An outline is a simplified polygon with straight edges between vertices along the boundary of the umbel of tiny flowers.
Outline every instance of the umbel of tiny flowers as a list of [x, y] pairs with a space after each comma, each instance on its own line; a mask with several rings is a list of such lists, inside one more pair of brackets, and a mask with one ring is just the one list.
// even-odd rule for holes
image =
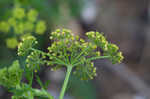
[[[26, 66], [32, 71], [37, 71], [40, 64], [46, 64], [50, 66], [52, 66], [52, 70], [56, 70], [61, 68], [64, 67], [67, 69], [65, 78], [60, 94], [59, 99], [63, 99], [70, 76], [72, 72], [78, 77], [82, 80], [86, 80], [93, 79], [96, 75], [96, 67], [94, 67], [94, 65], [93, 60], [106, 58], [112, 61], [113, 64], [118, 63], [120, 63], [123, 59], [122, 53], [118, 51], [119, 48], [114, 44], [108, 42], [104, 36], [104, 35], [98, 32], [87, 32], [86, 34], [89, 40], [87, 41], [81, 38], [77, 35], [74, 35], [70, 30], [64, 29], [60, 30], [60, 29], [55, 30], [57, 31], [52, 32], [50, 38], [53, 42], [48, 48], [48, 52], [44, 52], [33, 47], [35, 43], [30, 43], [33, 42], [38, 42], [33, 38], [35, 37], [28, 37], [21, 42], [18, 48], [18, 55], [25, 55], [25, 53], [29, 52], [29, 54], [26, 61], [28, 65]], [[101, 49], [101, 53], [99, 50], [97, 49]], [[27, 41], [32, 40], [29, 42]], [[75, 69], [74, 70], [74, 71], [71, 70]]]
[[6, 43], [7, 47], [13, 49], [17, 47], [20, 39], [21, 39], [32, 34], [35, 35], [33, 34], [43, 35], [46, 30], [46, 22], [42, 20], [40, 20], [38, 16], [39, 16], [38, 11], [36, 11], [36, 10], [32, 8], [33, 9], [25, 10], [27, 9], [20, 7], [22, 6], [18, 4], [16, 5], [11, 9], [13, 10], [10, 10], [11, 13], [10, 18], [9, 16], [7, 20], [4, 20], [0, 21], [0, 31], [7, 34], [10, 33], [11, 33], [11, 37], [10, 37], [6, 39]]

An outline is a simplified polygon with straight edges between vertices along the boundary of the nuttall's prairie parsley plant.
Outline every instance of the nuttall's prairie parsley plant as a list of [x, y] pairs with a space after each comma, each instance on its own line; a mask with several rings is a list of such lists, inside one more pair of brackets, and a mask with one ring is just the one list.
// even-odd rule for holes
[[[25, 56], [26, 58], [25, 63], [25, 67], [21, 68], [18, 60], [14, 61], [12, 65], [7, 68], [6, 67], [1, 69], [0, 70], [0, 85], [1, 85], [9, 89], [9, 91], [13, 93], [12, 99], [33, 99], [36, 97], [42, 97], [50, 99], [55, 99], [50, 95], [46, 89], [47, 89], [47, 85], [43, 84], [38, 76], [38, 73], [37, 73], [40, 69], [41, 65], [47, 64], [48, 66], [52, 66], [52, 70], [55, 70], [60, 69], [64, 67], [67, 69], [66, 72], [66, 76], [64, 80], [60, 94], [59, 99], [63, 99], [66, 89], [68, 84], [69, 78], [72, 73], [82, 80], [88, 80], [93, 79], [96, 75], [96, 67], [94, 67], [94, 65], [93, 60], [106, 58], [110, 60], [113, 64], [118, 63], [120, 63], [123, 59], [122, 53], [118, 51], [119, 48], [114, 44], [108, 42], [105, 37], [101, 33], [97, 32], [87, 32], [86, 34], [89, 40], [85, 40], [81, 38], [77, 35], [74, 35], [70, 30], [64, 29], [60, 30], [60, 29], [55, 30], [57, 31], [52, 32], [50, 38], [53, 42], [48, 48], [48, 51], [46, 52], [34, 48], [34, 47], [37, 43], [36, 38], [32, 36], [28, 36], [22, 39], [22, 41], [18, 46], [18, 55], [21, 56]], [[32, 84], [34, 76], [41, 87], [41, 89], [37, 89], [32, 87]], [[28, 82], [26, 82], [22, 81], [23, 75], [23, 73]], [[17, 18], [21, 18], [25, 15], [22, 13], [22, 15], [18, 17], [17, 15]], [[32, 18], [34, 19], [29, 19], [33, 21], [36, 19]], [[101, 52], [98, 50], [101, 49]]]
[[[23, 38], [32, 35], [30, 34], [36, 35], [34, 34], [42, 35], [46, 30], [46, 22], [42, 20], [39, 19], [39, 15], [37, 11], [36, 10], [32, 8], [27, 10], [28, 9], [23, 8], [19, 5], [15, 5], [12, 9], [11, 11], [10, 9], [10, 18], [9, 16], [7, 20], [0, 21], [0, 31], [7, 34], [8, 36], [8, 32], [10, 36], [6, 39], [6, 44], [8, 48], [12, 48], [13, 49], [17, 47], [18, 43], [19, 40]], [[13, 43], [10, 42], [12, 41]]]
[[[93, 60], [106, 58], [110, 60], [113, 64], [118, 63], [120, 63], [123, 59], [122, 53], [118, 51], [119, 48], [114, 44], [108, 42], [104, 36], [104, 35], [98, 32], [87, 32], [86, 35], [88, 37], [88, 41], [81, 38], [77, 35], [75, 35], [69, 30], [65, 29], [59, 30], [61, 29], [57, 29], [57, 30], [51, 33], [50, 40], [54, 42], [48, 48], [48, 52], [44, 52], [38, 49], [35, 49], [34, 46], [37, 42], [35, 38], [32, 36], [27, 37], [19, 44], [18, 49], [18, 55], [23, 56], [27, 56], [26, 63], [26, 69], [31, 72], [32, 77], [33, 76], [33, 72], [38, 72], [40, 69], [40, 65], [47, 64], [48, 66], [52, 66], [52, 70], [55, 70], [60, 69], [64, 66], [67, 70], [66, 71], [66, 75], [60, 94], [59, 99], [63, 99], [70, 76], [73, 71], [74, 76], [75, 74], [79, 79], [83, 80], [87, 80], [92, 79], [96, 76], [96, 67], [94, 67], [94, 65]], [[101, 49], [101, 53], [100, 51], [99, 49]]]

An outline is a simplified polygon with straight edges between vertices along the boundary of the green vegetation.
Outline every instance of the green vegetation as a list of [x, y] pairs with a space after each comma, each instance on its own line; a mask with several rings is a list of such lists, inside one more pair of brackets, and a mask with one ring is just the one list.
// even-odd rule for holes
[[[28, 36], [22, 39], [22, 41], [18, 46], [18, 55], [22, 57], [26, 57], [25, 63], [25, 67], [21, 68], [18, 61], [14, 61], [14, 63], [8, 68], [2, 68], [0, 71], [0, 85], [7, 87], [9, 91], [13, 93], [12, 99], [33, 99], [36, 97], [44, 97], [50, 99], [54, 99], [53, 96], [48, 93], [45, 86], [42, 82], [38, 76], [36, 72], [40, 72], [40, 67], [46, 65], [51, 66], [51, 69], [55, 71], [55, 70], [63, 68], [66, 68], [66, 76], [64, 80], [64, 82], [61, 89], [59, 99], [64, 99], [64, 95], [69, 81], [70, 76], [72, 73], [80, 79], [83, 80], [88, 80], [92, 79], [97, 75], [96, 72], [96, 68], [93, 61], [99, 59], [109, 59], [113, 64], [120, 63], [123, 59], [122, 53], [118, 51], [119, 48], [114, 44], [108, 42], [104, 36], [104, 35], [98, 32], [91, 31], [86, 33], [88, 39], [87, 40], [81, 39], [78, 35], [74, 35], [70, 30], [65, 29], [59, 30], [61, 29], [57, 29], [57, 30], [51, 33], [50, 39], [53, 43], [46, 49], [49, 51], [45, 52], [43, 51], [35, 48], [38, 42], [37, 42], [36, 38], [32, 36]], [[37, 81], [41, 87], [41, 89], [37, 89], [32, 87], [33, 78], [35, 75]], [[28, 81], [29, 82], [24, 82], [22, 81], [23, 75], [23, 70], [24, 72], [25, 77]], [[20, 18], [24, 16], [24, 14], [21, 14]], [[39, 30], [40, 32], [43, 30]], [[35, 19], [30, 19], [33, 20]]]

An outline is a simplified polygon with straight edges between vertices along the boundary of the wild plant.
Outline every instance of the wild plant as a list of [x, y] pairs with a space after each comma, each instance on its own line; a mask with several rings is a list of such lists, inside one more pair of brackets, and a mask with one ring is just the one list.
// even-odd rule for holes
[[[92, 79], [96, 76], [97, 76], [96, 72], [96, 68], [93, 61], [95, 60], [102, 59], [106, 59], [110, 60], [113, 64], [120, 63], [123, 59], [122, 52], [118, 51], [119, 50], [118, 46], [107, 41], [105, 37], [102, 33], [92, 31], [86, 33], [87, 39], [87, 40], [84, 39], [79, 37], [78, 35], [74, 35], [70, 30], [64, 29], [57, 29], [57, 30], [51, 33], [50, 40], [52, 41], [51, 45], [47, 48], [47, 52], [40, 50], [35, 47], [38, 43], [35, 37], [31, 36], [24, 38], [18, 47], [18, 55], [26, 58], [25, 63], [25, 67], [21, 68], [18, 60], [14, 61], [12, 65], [8, 68], [4, 68], [0, 70], [0, 85], [1, 85], [9, 89], [9, 91], [13, 93], [12, 99], [35, 99], [35, 97], [44, 97], [48, 99], [54, 99], [54, 98], [47, 90], [47, 84], [44, 84], [40, 79], [37, 74], [37, 72], [39, 72], [41, 67], [46, 65], [51, 67], [51, 71], [52, 69], [54, 71], [63, 68], [67, 69], [66, 70], [66, 75], [64, 79], [64, 83], [62, 85], [62, 90], [61, 88], [59, 99], [64, 99], [64, 97], [70, 76], [72, 74], [76, 75], [80, 80], [88, 80]], [[33, 79], [35, 76], [37, 81], [41, 87], [41, 89], [33, 88], [32, 85]], [[29, 81], [27, 82], [23, 82], [22, 79], [24, 77]]]

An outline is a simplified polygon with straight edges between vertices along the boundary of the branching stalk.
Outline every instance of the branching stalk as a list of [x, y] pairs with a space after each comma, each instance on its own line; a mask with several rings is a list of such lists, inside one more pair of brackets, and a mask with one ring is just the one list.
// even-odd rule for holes
[[[89, 60], [90, 61], [98, 59], [110, 58], [110, 56], [100, 56], [96, 57], [93, 57], [86, 60]], [[76, 66], [82, 63], [83, 62], [78, 62], [74, 64], [72, 65], [75, 66]]]
[[67, 66], [67, 71], [65, 79], [60, 93], [59, 99], [63, 99], [64, 97], [64, 96], [67, 86], [71, 72], [73, 67], [71, 66]]

